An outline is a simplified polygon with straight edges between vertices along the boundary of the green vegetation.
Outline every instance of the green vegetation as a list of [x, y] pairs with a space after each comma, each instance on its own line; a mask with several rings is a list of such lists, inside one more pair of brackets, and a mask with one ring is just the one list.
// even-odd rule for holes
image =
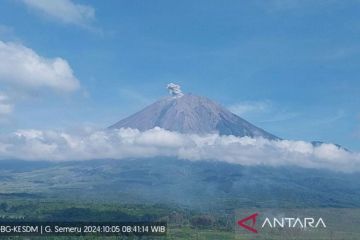
[[[358, 208], [360, 204], [359, 174], [348, 174], [325, 171], [294, 168], [248, 167], [217, 162], [195, 162], [170, 159], [132, 159], [115, 162], [111, 160], [57, 163], [13, 161], [3, 161], [0, 170], [0, 221], [71, 221], [88, 222], [111, 221], [135, 222], [144, 221], [164, 221], [168, 223], [168, 233], [166, 237], [159, 237], [155, 239], [246, 239], [250, 236], [235, 234], [235, 222], [234, 209], [243, 208]], [[5, 237], [1, 239], [138, 239], [134, 237], [124, 238], [88, 236], [84, 237]]]

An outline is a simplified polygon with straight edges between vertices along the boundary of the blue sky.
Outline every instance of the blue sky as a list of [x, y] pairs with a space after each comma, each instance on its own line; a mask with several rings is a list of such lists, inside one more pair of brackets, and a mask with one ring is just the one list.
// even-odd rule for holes
[[[33, 0], [3, 0], [0, 9], [0, 40], [3, 44], [0, 50], [0, 132], [9, 132], [19, 129], [57, 129], [74, 128], [85, 125], [105, 127], [134, 112], [167, 94], [165, 87], [168, 82], [175, 82], [182, 86], [183, 91], [206, 96], [229, 108], [251, 122], [278, 136], [289, 139], [318, 140], [337, 143], [354, 150], [360, 150], [360, 44], [360, 1], [309, 1], [287, 0], [245, 1], [146, 1], [91, 1], [59, 0], [55, 1]], [[20, 57], [9, 62], [12, 53]], [[36, 65], [37, 72], [30, 69]]]

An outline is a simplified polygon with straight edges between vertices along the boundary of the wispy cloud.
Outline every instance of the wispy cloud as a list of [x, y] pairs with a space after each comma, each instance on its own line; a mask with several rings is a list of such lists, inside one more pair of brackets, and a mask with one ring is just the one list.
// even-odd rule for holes
[[342, 1], [334, 0], [313, 1], [305, 0], [257, 0], [256, 3], [267, 11], [272, 12], [287, 11], [296, 9], [313, 8], [315, 7], [320, 8], [328, 5], [339, 4], [337, 3], [342, 4]]
[[247, 102], [242, 102], [234, 104], [229, 107], [229, 110], [236, 114], [240, 116], [245, 114], [254, 113], [260, 113], [269, 111], [271, 107], [271, 103], [268, 101], [255, 101], [253, 102], [249, 101], [245, 101]]
[[297, 0], [267, 0], [265, 1], [261, 0], [256, 2], [258, 2], [258, 4], [264, 4], [268, 9], [269, 10], [273, 11], [286, 10], [297, 8], [306, 4], [305, 1]]
[[9, 98], [8, 97], [6, 94], [0, 93], [0, 117], [6, 115], [10, 114], [13, 110], [13, 105], [9, 102]]
[[72, 24], [80, 26], [88, 26], [95, 18], [95, 10], [92, 6], [79, 4], [75, 3], [70, 0], [22, 0], [22, 2], [32, 9], [33, 9], [43, 14], [48, 17], [66, 24]]
[[172, 132], [159, 128], [155, 128], [144, 132], [133, 129], [105, 130], [86, 130], [75, 133], [60, 131], [20, 130], [8, 135], [0, 135], [0, 159], [13, 159], [59, 161], [101, 159], [111, 159], [118, 160], [129, 158], [172, 157], [196, 161], [201, 160], [208, 160], [223, 161], [235, 164], [258, 166], [264, 165], [275, 166], [282, 166], [287, 165], [308, 168], [321, 168], [339, 171], [360, 171], [360, 154], [349, 152], [332, 144], [324, 144], [315, 146], [308, 142], [283, 140], [279, 141], [272, 141], [261, 138], [256, 138], [228, 136], [220, 136], [216, 134], [203, 135], [183, 134]]
[[134, 103], [142, 105], [151, 103], [155, 100], [154, 99], [147, 97], [135, 90], [128, 88], [123, 88], [119, 90], [119, 92], [120, 96], [129, 100], [133, 102]]
[[233, 104], [229, 106], [229, 110], [234, 113], [241, 117], [248, 118], [256, 122], [261, 123], [277, 122], [286, 121], [298, 117], [300, 113], [293, 112], [288, 110], [269, 100], [264, 100], [262, 101], [246, 101]]
[[360, 115], [359, 113], [356, 117], [356, 125], [353, 130], [352, 134], [352, 138], [353, 137], [357, 139], [360, 139]]

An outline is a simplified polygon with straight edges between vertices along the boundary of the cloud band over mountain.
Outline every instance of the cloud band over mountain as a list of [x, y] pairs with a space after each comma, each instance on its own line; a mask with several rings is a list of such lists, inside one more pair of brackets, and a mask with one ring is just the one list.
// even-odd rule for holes
[[0, 136], [0, 159], [12, 159], [58, 161], [86, 160], [99, 159], [111, 159], [118, 160], [130, 158], [171, 157], [190, 160], [214, 160], [237, 164], [253, 166], [265, 165], [270, 166], [298, 166], [306, 168], [317, 168], [348, 172], [360, 170], [360, 154], [350, 152], [332, 144], [324, 144], [315, 146], [308, 142], [284, 140], [269, 140], [262, 138], [258, 138], [227, 136], [222, 136], [215, 134], [200, 135], [192, 134], [182, 134], [165, 130], [160, 128], [156, 128], [141, 132], [135, 129], [127, 129], [99, 130], [83, 130], [76, 133], [60, 131], [20, 130], [13, 133]]

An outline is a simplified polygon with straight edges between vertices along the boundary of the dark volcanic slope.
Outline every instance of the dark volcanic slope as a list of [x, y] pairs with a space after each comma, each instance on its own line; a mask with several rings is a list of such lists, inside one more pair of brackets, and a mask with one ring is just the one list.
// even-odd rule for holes
[[[172, 204], [194, 208], [213, 209], [223, 210], [244, 207], [354, 207], [360, 208], [360, 198], [359, 173], [349, 174], [331, 171], [293, 167], [267, 167], [263, 166], [251, 167], [212, 161], [188, 161], [169, 158], [149, 158], [145, 159], [126, 159], [117, 161], [111, 160], [86, 161], [55, 163], [48, 166], [37, 165], [32, 162], [14, 160], [13, 170], [10, 165], [6, 170], [0, 169], [1, 199], [53, 198], [57, 200], [73, 199], [77, 201], [107, 201], [121, 203]], [[19, 165], [28, 166], [21, 172], [16, 172]]]
[[113, 129], [122, 128], [135, 128], [144, 131], [156, 127], [160, 127], [167, 130], [183, 133], [194, 133], [199, 134], [214, 133], [218, 133], [222, 135], [227, 135], [257, 137], [263, 137], [269, 139], [277, 139], [279, 138], [255, 126], [238, 116], [232, 113], [218, 104], [207, 98], [189, 94], [185, 94], [181, 96], [169, 97], [160, 100], [152, 104], [140, 111], [124, 119], [109, 127]]

